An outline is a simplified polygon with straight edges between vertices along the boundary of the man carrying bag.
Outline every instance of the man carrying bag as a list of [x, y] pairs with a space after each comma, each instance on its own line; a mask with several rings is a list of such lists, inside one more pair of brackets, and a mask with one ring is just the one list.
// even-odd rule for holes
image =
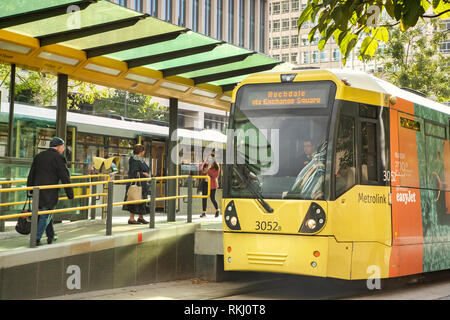
[[[69, 171], [66, 165], [66, 160], [63, 154], [65, 147], [64, 141], [60, 138], [56, 137], [51, 140], [49, 148], [34, 157], [28, 177], [27, 186], [55, 185], [60, 181], [64, 184], [71, 184]], [[56, 239], [53, 228], [52, 214], [44, 214], [39, 216], [37, 231], [36, 245], [40, 245], [40, 240], [45, 230], [47, 237], [47, 243], [50, 244]], [[50, 210], [54, 209], [58, 201], [58, 193], [59, 189], [45, 189], [39, 191], [39, 210]], [[65, 191], [68, 198], [73, 200], [74, 196], [73, 189], [69, 186]]]

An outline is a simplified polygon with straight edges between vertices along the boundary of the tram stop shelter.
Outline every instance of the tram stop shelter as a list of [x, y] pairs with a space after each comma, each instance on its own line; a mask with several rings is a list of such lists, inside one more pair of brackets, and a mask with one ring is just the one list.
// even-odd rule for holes
[[[178, 100], [220, 110], [229, 110], [232, 89], [249, 74], [271, 70], [289, 70], [288, 66], [266, 55], [227, 43], [133, 10], [115, 4], [105, 0], [18, 0], [0, 2], [0, 63], [11, 64], [11, 80], [8, 143], [7, 154], [12, 157], [12, 137], [14, 110], [15, 65], [21, 68], [58, 75], [57, 91], [56, 134], [65, 139], [67, 110], [68, 78], [97, 84], [118, 89], [169, 99], [169, 155], [176, 144], [172, 134], [177, 128]], [[168, 201], [168, 221], [175, 221], [175, 201]], [[167, 191], [173, 195], [176, 189], [175, 180], [170, 180]], [[168, 175], [176, 175], [176, 165], [169, 161]]]

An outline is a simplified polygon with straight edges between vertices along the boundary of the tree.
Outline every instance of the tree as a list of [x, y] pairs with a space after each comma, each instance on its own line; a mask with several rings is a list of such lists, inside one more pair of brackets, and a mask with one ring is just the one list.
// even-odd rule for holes
[[423, 93], [429, 98], [442, 102], [450, 100], [450, 89], [448, 84], [450, 83], [450, 57], [445, 55], [440, 52], [440, 44], [449, 37], [447, 32], [427, 32], [427, 30], [431, 30], [438, 27], [437, 22], [433, 21], [432, 23], [419, 23], [414, 27], [402, 32], [398, 29], [392, 29], [390, 40], [384, 48], [380, 48], [376, 56], [376, 60], [382, 63], [384, 70], [376, 75], [400, 87], [407, 87]]
[[[450, 17], [450, 0], [308, 0], [308, 4], [301, 14], [298, 20], [298, 27], [299, 33], [303, 23], [310, 21], [315, 25], [308, 34], [310, 43], [318, 30], [321, 38], [318, 44], [319, 50], [323, 50], [330, 37], [334, 36], [342, 54], [344, 66], [350, 53], [355, 47], [358, 41], [362, 40], [359, 58], [364, 61], [368, 60], [376, 53], [379, 41], [386, 43], [389, 41], [389, 33], [387, 27], [400, 25], [400, 30], [404, 32], [417, 24], [419, 18], [424, 19], [437, 17], [445, 19]], [[378, 19], [380, 14], [385, 10], [393, 22], [385, 25], [380, 25]], [[428, 10], [432, 10], [434, 14], [427, 14]]]
[[[40, 106], [48, 106], [55, 105], [57, 93], [57, 77], [51, 74], [47, 74], [18, 68], [16, 70], [16, 79], [15, 92], [16, 100], [21, 102], [28, 103]], [[68, 101], [68, 109], [77, 109], [77, 105], [81, 103], [94, 103], [94, 101], [111, 96], [111, 90], [107, 88], [94, 85], [94, 84], [69, 79], [68, 88], [69, 92]], [[0, 64], [0, 85], [10, 88], [10, 66]]]
[[[78, 110], [80, 105], [86, 104], [94, 105], [97, 113], [111, 113], [119, 115], [124, 115], [124, 105], [128, 106], [126, 116], [137, 119], [167, 121], [167, 107], [163, 106], [156, 102], [152, 102], [152, 97], [145, 95], [117, 90], [100, 86], [90, 83], [69, 79], [68, 88], [69, 93], [68, 98], [68, 110]], [[42, 106], [50, 106], [56, 104], [57, 89], [57, 77], [53, 75], [17, 68], [16, 73], [16, 85], [15, 89], [16, 101]], [[10, 88], [10, 66], [6, 65], [0, 64], [0, 86]]]
[[119, 115], [131, 118], [150, 121], [154, 120], [163, 121], [168, 121], [168, 107], [161, 105], [157, 102], [152, 102], [152, 97], [151, 96], [119, 90], [115, 90], [114, 94], [110, 98], [99, 100], [94, 103], [94, 113], [101, 114], [103, 113]]

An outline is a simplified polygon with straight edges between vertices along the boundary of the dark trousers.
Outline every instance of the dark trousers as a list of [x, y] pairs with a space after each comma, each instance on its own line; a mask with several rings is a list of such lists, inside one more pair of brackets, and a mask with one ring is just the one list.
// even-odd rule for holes
[[[36, 237], [39, 242], [41, 238], [45, 229], [45, 231], [47, 238], [53, 238], [54, 236], [54, 232], [52, 216], [51, 214], [45, 214], [43, 215], [39, 215], [38, 218], [37, 237]], [[38, 210], [49, 210], [46, 208], [41, 208]]]
[[[215, 199], [215, 197], [216, 189], [211, 189], [210, 194], [210, 198], [216, 210], [218, 210], [218, 205]], [[207, 198], [203, 198], [202, 200], [202, 204], [203, 212], [206, 212], [207, 204]], [[204, 184], [203, 185], [202, 194], [205, 195], [207, 195], [208, 191], [208, 184], [206, 183]]]

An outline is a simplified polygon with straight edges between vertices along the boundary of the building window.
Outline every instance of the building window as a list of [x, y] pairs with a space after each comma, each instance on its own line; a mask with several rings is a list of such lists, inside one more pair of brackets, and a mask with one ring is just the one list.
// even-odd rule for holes
[[318, 50], [314, 50], [312, 56], [312, 62], [314, 63], [318, 63], [319, 61], [319, 52]]
[[321, 62], [325, 62], [327, 60], [327, 56], [325, 51], [323, 50], [321, 51], [320, 52], [320, 60]]
[[210, 36], [211, 34], [211, 0], [205, 0], [205, 12], [204, 14], [205, 18], [205, 22], [204, 31], [205, 35]]
[[296, 35], [292, 35], [291, 38], [291, 48], [299, 47], [298, 46], [298, 36]]
[[134, 1], [135, 3], [135, 8], [133, 8], [137, 11], [138, 11], [142, 12], [143, 10], [143, 0], [136, 0]]
[[442, 42], [441, 44], [440, 51], [444, 53], [446, 53], [450, 52], [450, 41], [445, 41], [447, 42]]
[[289, 0], [285, 1], [283, 1], [281, 5], [282, 13], [288, 13], [289, 11]]
[[279, 49], [280, 47], [280, 37], [276, 37], [272, 39], [272, 49]]
[[192, 7], [192, 29], [194, 32], [198, 32], [199, 28], [199, 0], [193, 0]]
[[291, 29], [297, 29], [298, 27], [298, 18], [291, 18]]
[[170, 0], [165, 0], [163, 3], [164, 6], [163, 11], [163, 17], [161, 17], [162, 19], [169, 22], [172, 21], [172, 1]]
[[272, 14], [277, 15], [275, 14], [280, 14], [280, 2], [276, 2], [272, 4]]
[[186, 25], [186, 0], [178, 0], [178, 25], [181, 26], [185, 27]]
[[309, 64], [309, 52], [303, 52], [302, 55], [302, 63], [305, 64]]
[[301, 39], [302, 46], [307, 46], [309, 44], [308, 35], [303, 35], [302, 34]]
[[299, 2], [301, 1], [297, 0], [292, 0], [291, 5], [291, 12], [295, 12], [299, 11]]
[[239, 0], [239, 43], [238, 41], [239, 46], [243, 47], [244, 46], [245, 28], [245, 0]]
[[296, 64], [298, 63], [297, 58], [298, 54], [296, 53], [291, 53], [291, 63]]
[[279, 32], [280, 30], [280, 20], [273, 20], [272, 23], [272, 31], [275, 32]]
[[290, 25], [289, 20], [290, 19], [282, 19], [282, 30], [285, 31], [289, 30]]
[[261, 1], [260, 4], [260, 27], [259, 25], [260, 30], [259, 35], [260, 33], [259, 42], [259, 46], [260, 46], [259, 50], [260, 52], [264, 52], [265, 50], [265, 21], [266, 13], [265, 15], [266, 9], [266, 3], [265, 1]]
[[148, 12], [151, 16], [156, 17], [158, 17], [158, 0], [151, 0], [147, 3], [149, 3], [149, 7]]
[[274, 55], [273, 54], [273, 58], [277, 60], [278, 60], [280, 59], [280, 55], [278, 54]]
[[250, 0], [250, 6], [249, 10], [250, 16], [249, 38], [249, 48], [250, 50], [254, 50], [255, 46], [255, 0]]
[[234, 43], [234, 0], [228, 0], [228, 42], [230, 43]]
[[282, 47], [283, 49], [288, 48], [289, 48], [289, 36], [283, 36], [282, 39]]
[[122, 6], [127, 7], [127, 0], [119, 0], [118, 3], [118, 4]]
[[340, 59], [340, 53], [339, 49], [334, 49], [333, 52], [333, 61], [339, 61]]
[[223, 0], [218, 0], [217, 3], [217, 7], [216, 26], [216, 38], [218, 39], [222, 39], [223, 35]]
[[287, 52], [286, 54], [282, 54], [282, 61], [285, 62], [289, 62], [289, 55]]

